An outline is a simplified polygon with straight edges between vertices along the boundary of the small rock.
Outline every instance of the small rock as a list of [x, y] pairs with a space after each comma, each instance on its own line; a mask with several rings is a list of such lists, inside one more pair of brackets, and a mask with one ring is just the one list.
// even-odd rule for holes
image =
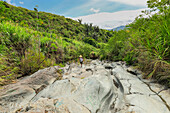
[[127, 67], [127, 72], [128, 72], [132, 74], [137, 76], [138, 74], [137, 70], [136, 70], [131, 67], [129, 67], [128, 69]]
[[104, 64], [105, 69], [114, 69], [115, 67], [110, 64]]

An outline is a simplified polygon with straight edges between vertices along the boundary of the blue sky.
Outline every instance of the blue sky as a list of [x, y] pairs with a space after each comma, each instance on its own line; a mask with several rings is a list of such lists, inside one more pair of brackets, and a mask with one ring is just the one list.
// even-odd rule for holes
[[4, 0], [13, 5], [18, 6], [19, 6], [32, 10], [34, 9], [37, 4], [38, 6], [38, 10], [64, 16], [76, 20], [81, 18], [83, 23], [93, 23], [93, 25], [96, 25], [104, 29], [110, 29], [115, 28], [119, 26], [126, 25], [134, 21], [136, 17], [140, 14], [142, 10], [146, 10], [147, 4], [147, 0]]
[[52, 13], [65, 16], [68, 17], [76, 17], [88, 15], [95, 14], [95, 13], [108, 12], [113, 13], [113, 12], [129, 10], [135, 10], [139, 9], [146, 8], [146, 0], [4, 0], [11, 4], [33, 10], [33, 9], [36, 5], [40, 6], [38, 8], [39, 11], [43, 11]]

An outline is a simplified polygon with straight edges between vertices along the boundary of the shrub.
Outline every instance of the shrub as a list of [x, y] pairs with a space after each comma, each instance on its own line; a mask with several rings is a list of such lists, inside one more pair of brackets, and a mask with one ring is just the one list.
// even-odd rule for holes
[[48, 67], [55, 64], [56, 63], [54, 63], [51, 61], [52, 59], [51, 60], [46, 57], [45, 56], [42, 52], [40, 53], [35, 50], [28, 49], [25, 54], [26, 55], [22, 57], [20, 65], [20, 73], [23, 75], [29, 75], [39, 70], [40, 69], [45, 68], [43, 67]]

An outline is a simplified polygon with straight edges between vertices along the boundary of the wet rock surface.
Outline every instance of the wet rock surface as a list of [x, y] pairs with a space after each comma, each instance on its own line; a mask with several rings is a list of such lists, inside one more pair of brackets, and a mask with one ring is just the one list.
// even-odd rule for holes
[[[32, 75], [21, 80], [18, 83], [9, 85], [0, 90], [0, 112], [11, 113], [15, 112], [24, 113], [33, 113], [37, 112], [54, 113], [170, 113], [170, 90], [161, 86], [157, 84], [151, 83], [147, 80], [140, 79], [141, 74], [136, 70], [130, 67], [125, 66], [125, 62], [102, 62], [98, 60], [92, 60], [81, 68], [80, 65], [74, 63], [67, 65], [63, 68], [56, 67], [52, 67], [41, 70], [37, 72]], [[63, 80], [56, 80], [62, 76], [58, 73], [62, 71]]]

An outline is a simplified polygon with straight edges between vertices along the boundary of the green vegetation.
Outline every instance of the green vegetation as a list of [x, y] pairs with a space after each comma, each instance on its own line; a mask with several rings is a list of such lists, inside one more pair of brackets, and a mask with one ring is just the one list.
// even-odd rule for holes
[[37, 8], [34, 8], [34, 11], [30, 10], [20, 7], [16, 7], [9, 4], [5, 2], [0, 1], [0, 8], [1, 6], [0, 12], [1, 10], [0, 17], [0, 21], [6, 20], [9, 21], [9, 20], [19, 24], [20, 26], [30, 28], [34, 30], [41, 31], [39, 32], [53, 33], [57, 35], [57, 37], [65, 37], [73, 39], [83, 40], [86, 37], [93, 37], [96, 41], [101, 42], [106, 42], [111, 33], [109, 33], [110, 31], [105, 30], [101, 29], [100, 30], [98, 26], [92, 26], [92, 24], [81, 24], [81, 20], [75, 21], [74, 20], [57, 15], [44, 12], [39, 12]]
[[[34, 8], [35, 11], [28, 10], [23, 8], [10, 5], [5, 2], [0, 1], [0, 70], [0, 85], [8, 84], [19, 77], [22, 77], [33, 73], [40, 69], [51, 66], [58, 65], [62, 67], [64, 66], [65, 62], [72, 60], [77, 61], [77, 57], [81, 54], [85, 58], [90, 58], [91, 54], [95, 54], [99, 59], [104, 60], [116, 61], [123, 60], [127, 62], [127, 64], [135, 66], [144, 72], [144, 78], [153, 78], [159, 82], [166, 85], [170, 87], [170, 44], [170, 13], [169, 4], [168, 0], [148, 0], [148, 7], [152, 9], [149, 11], [142, 11], [148, 18], [140, 16], [131, 24], [127, 26], [124, 30], [116, 31], [111, 31], [100, 29], [98, 27], [91, 24], [81, 24], [81, 20], [76, 21], [56, 15], [48, 13], [43, 12], [39, 12], [37, 8]], [[156, 10], [159, 12], [153, 15], [150, 15], [151, 12]]]
[[[81, 24], [81, 20], [75, 21], [65, 17], [48, 13], [42, 12], [38, 12], [37, 8], [34, 8], [35, 11], [28, 10], [24, 8], [18, 7], [13, 6], [5, 2], [1, 1], [0, 2], [0, 45], [0, 84], [2, 85], [8, 83], [17, 78], [20, 77], [32, 74], [38, 70], [43, 68], [55, 65], [64, 66], [65, 61], [76, 60], [80, 54], [87, 58], [89, 58], [91, 52], [94, 51], [98, 53], [99, 49], [95, 48], [98, 42], [102, 43], [107, 41], [111, 31], [103, 30], [96, 26], [92, 26], [92, 24], [84, 24], [86, 25]], [[93, 37], [95, 39], [90, 39], [89, 37]]]
[[0, 37], [1, 35], [0, 42], [0, 64], [1, 62], [0, 68], [1, 84], [7, 83], [11, 81], [16, 78], [23, 76], [32, 74], [33, 73], [42, 68], [51, 66], [59, 64], [60, 66], [64, 66], [60, 63], [65, 63], [66, 61], [78, 59], [77, 58], [81, 53], [84, 57], [89, 58], [91, 52], [94, 51], [98, 51], [98, 49], [86, 43], [72, 39], [59, 37], [61, 38], [56, 38], [56, 34], [52, 34], [54, 36], [52, 37], [47, 37], [51, 34], [47, 33], [45, 36], [42, 32], [31, 30], [33, 29], [24, 28], [14, 23], [4, 21], [4, 22], [0, 23]]
[[[170, 88], [170, 25], [170, 11], [169, 4], [168, 0], [161, 0], [161, 2], [158, 1], [160, 0], [149, 0], [148, 3], [148, 7], [152, 9], [149, 11], [143, 11], [148, 18], [143, 18], [141, 14], [132, 24], [128, 25], [126, 29], [116, 32], [114, 32], [114, 36], [110, 38], [107, 45], [101, 50], [102, 59], [103, 58], [113, 60], [123, 60], [127, 62], [128, 64], [137, 66], [138, 68], [144, 72], [145, 72], [144, 77], [145, 78], [154, 78], [159, 82], [168, 85]], [[150, 15], [151, 11], [159, 10], [159, 12], [153, 15]]]

